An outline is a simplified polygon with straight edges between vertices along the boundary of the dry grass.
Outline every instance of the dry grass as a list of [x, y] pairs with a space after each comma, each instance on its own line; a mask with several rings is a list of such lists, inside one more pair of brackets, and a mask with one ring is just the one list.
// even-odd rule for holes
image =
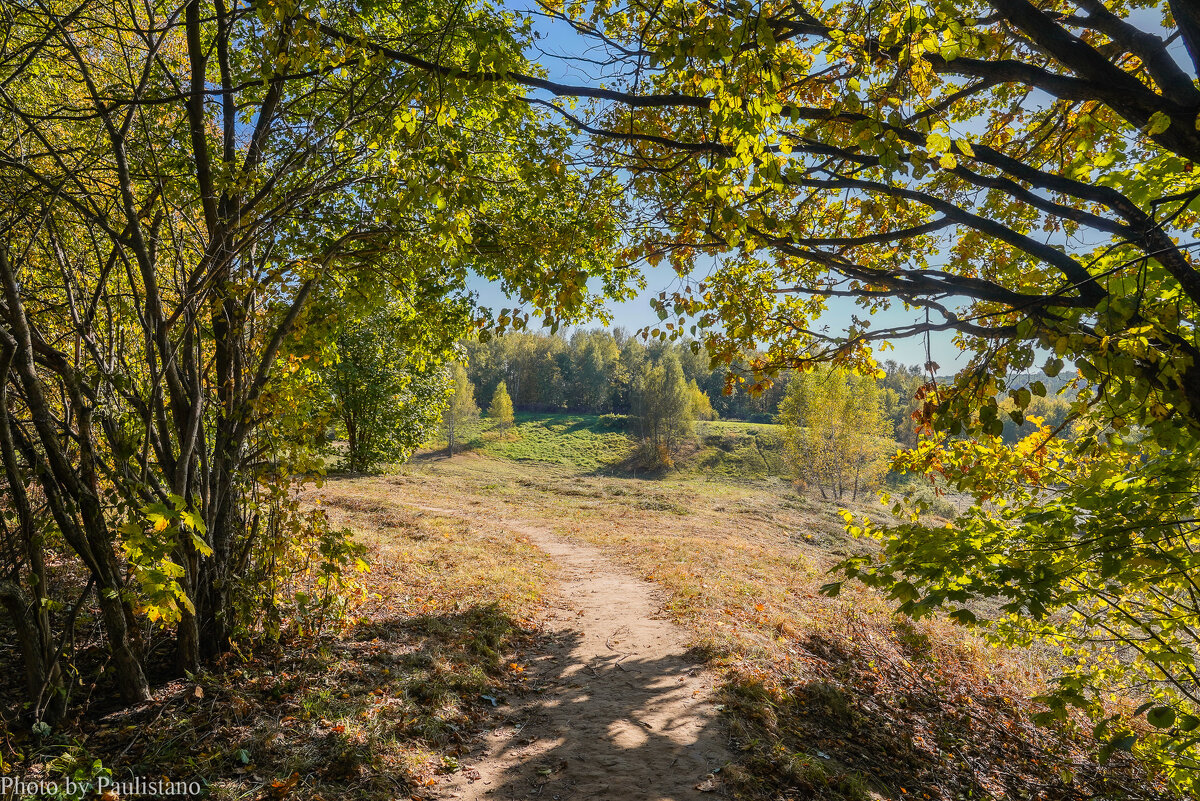
[[231, 655], [219, 670], [159, 688], [157, 702], [88, 722], [32, 755], [30, 775], [87, 777], [96, 758], [117, 777], [166, 775], [175, 780], [203, 779], [213, 800], [297, 798], [372, 801], [422, 797], [440, 774], [460, 769], [456, 757], [502, 698], [527, 692], [521, 668], [523, 650], [536, 639], [535, 623], [549, 579], [546, 558], [527, 542], [498, 529], [415, 512], [385, 501], [373, 482], [332, 482], [326, 488], [330, 518], [356, 529], [370, 551], [371, 573], [365, 578], [368, 596], [348, 630], [314, 641], [289, 642]]
[[457, 771], [460, 750], [493, 719], [492, 701], [528, 692], [520, 666], [539, 646], [536, 622], [554, 573], [544, 554], [504, 526], [505, 519], [525, 521], [602, 549], [627, 570], [662, 586], [668, 611], [688, 629], [724, 678], [721, 701], [738, 761], [724, 770], [734, 795], [747, 799], [1160, 798], [1157, 788], [1129, 759], [1098, 766], [1086, 735], [1067, 733], [1050, 736], [1029, 724], [1030, 696], [1040, 686], [1048, 660], [1029, 653], [1000, 652], [942, 621], [912, 625], [894, 618], [885, 599], [856, 587], [833, 599], [818, 594], [830, 564], [863, 544], [845, 540], [835, 508], [803, 497], [778, 479], [743, 483], [672, 474], [656, 480], [591, 474], [585, 468], [517, 463], [470, 454], [450, 460], [426, 457], [393, 476], [329, 481], [320, 493], [332, 520], [353, 527], [370, 549], [369, 597], [348, 632], [231, 657], [219, 671], [161, 688], [158, 703], [82, 723], [77, 730], [32, 755], [27, 765], [33, 774], [87, 772], [94, 757], [117, 774], [206, 779], [213, 799], [309, 799], [369, 801], [422, 797], [442, 773]]
[[1100, 767], [1091, 756], [1094, 743], [1080, 732], [1049, 733], [1032, 725], [1030, 697], [1036, 694], [1053, 662], [1049, 655], [999, 650], [942, 620], [914, 624], [893, 617], [887, 600], [861, 587], [850, 587], [837, 599], [819, 594], [829, 566], [848, 551], [867, 546], [846, 539], [834, 507], [799, 496], [784, 482], [737, 483], [675, 476], [655, 481], [593, 475], [548, 466], [520, 465], [468, 455], [454, 460], [426, 459], [386, 481], [411, 502], [507, 516], [548, 526], [560, 535], [603, 548], [617, 563], [667, 589], [667, 607], [726, 674], [724, 705], [735, 745], [746, 757], [729, 771], [741, 793], [750, 798], [863, 798], [872, 793], [891, 798], [1142, 798], [1161, 797], [1159, 788], [1133, 762], [1118, 760]]

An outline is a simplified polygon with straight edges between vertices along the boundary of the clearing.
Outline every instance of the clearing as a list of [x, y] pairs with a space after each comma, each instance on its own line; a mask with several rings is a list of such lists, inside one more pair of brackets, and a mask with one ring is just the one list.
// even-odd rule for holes
[[454, 769], [433, 778], [428, 790], [440, 798], [692, 798], [711, 791], [741, 798], [1007, 798], [1162, 797], [1136, 764], [1122, 757], [1098, 766], [1085, 734], [1067, 731], [1052, 737], [1032, 724], [1029, 697], [1043, 680], [1044, 654], [1002, 652], [942, 621], [914, 625], [894, 618], [885, 599], [858, 587], [833, 600], [817, 593], [829, 564], [860, 544], [845, 539], [835, 507], [804, 498], [783, 481], [710, 479], [689, 470], [650, 480], [576, 464], [547, 464], [466, 453], [450, 459], [428, 454], [391, 476], [331, 479], [320, 492], [332, 516], [378, 543], [404, 537], [403, 529], [381, 534], [377, 516], [390, 508], [499, 532], [538, 550], [544, 584], [533, 632], [515, 653], [521, 677], [477, 726], [455, 758]]
[[346, 627], [313, 627], [311, 616], [286, 623], [280, 641], [233, 652], [217, 670], [157, 684], [155, 701], [131, 708], [96, 710], [47, 745], [14, 733], [5, 762], [31, 776], [167, 776], [202, 780], [212, 801], [331, 801], [593, 799], [665, 801], [723, 796], [748, 801], [908, 799], [1160, 799], [1161, 788], [1125, 753], [1099, 765], [1089, 731], [1081, 728], [1051, 733], [1032, 724], [1033, 703], [1054, 655], [1001, 651], [943, 621], [911, 623], [891, 615], [892, 601], [853, 585], [835, 599], [820, 595], [830, 564], [864, 544], [846, 538], [835, 506], [801, 494], [770, 471], [772, 428], [725, 423], [709, 427], [682, 469], [651, 478], [620, 472], [627, 453], [607, 420], [522, 419], [546, 433], [525, 440], [521, 427], [505, 441], [484, 432], [473, 450], [450, 459], [428, 453], [385, 476], [332, 477], [305, 497], [357, 533], [372, 565]]

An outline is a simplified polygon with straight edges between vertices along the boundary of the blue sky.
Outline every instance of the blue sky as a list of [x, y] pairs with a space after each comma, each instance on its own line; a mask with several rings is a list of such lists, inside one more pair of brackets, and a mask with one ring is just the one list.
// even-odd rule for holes
[[[551, 80], [567, 83], [594, 85], [602, 79], [591, 62], [579, 61], [577, 57], [587, 57], [589, 42], [564, 24], [549, 21], [542, 17], [536, 26], [542, 35], [528, 55], [545, 67]], [[657, 268], [642, 266], [647, 286], [636, 298], [618, 303], [610, 301], [608, 308], [613, 316], [612, 325], [634, 331], [660, 322], [649, 304], [650, 298], [677, 285], [678, 279], [672, 269], [664, 263]], [[881, 359], [890, 358], [906, 364], [923, 364], [926, 360], [924, 339], [910, 338], [893, 343], [894, 350], [879, 354]], [[949, 373], [961, 356], [948, 334], [939, 334], [931, 338], [930, 347], [933, 359]], [[477, 277], [469, 285], [484, 306], [495, 309], [514, 305], [498, 286]], [[834, 332], [844, 330], [852, 313], [860, 310], [848, 300], [834, 299], [820, 323]], [[903, 309], [903, 304], [896, 303], [889, 310], [875, 316], [878, 325], [890, 327], [923, 321], [923, 312]], [[506, 4], [515, 11], [529, 13], [530, 7], [519, 0]]]

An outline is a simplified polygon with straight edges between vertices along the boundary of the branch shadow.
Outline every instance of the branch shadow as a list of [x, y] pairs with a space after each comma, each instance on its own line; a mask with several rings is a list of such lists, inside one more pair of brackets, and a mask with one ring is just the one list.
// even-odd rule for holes
[[858, 638], [839, 640], [813, 634], [800, 640], [799, 646], [813, 658], [811, 670], [788, 687], [769, 687], [756, 680], [729, 681], [720, 692], [732, 722], [731, 737], [748, 752], [734, 773], [735, 783], [756, 797], [793, 797], [819, 799], [862, 799], [881, 796], [890, 799], [1026, 798], [1077, 801], [1094, 798], [1144, 800], [1169, 798], [1148, 779], [1144, 767], [1125, 757], [1100, 766], [1091, 756], [1088, 743], [1034, 725], [1022, 699], [1008, 693], [1006, 687], [952, 665], [939, 665], [927, 638], [901, 622], [894, 654], [867, 646]]
[[620, 799], [624, 801], [680, 801], [724, 796], [718, 775], [727, 759], [725, 730], [699, 684], [703, 663], [698, 652], [647, 658], [614, 650], [606, 654], [589, 654], [577, 632], [560, 630], [539, 638], [528, 668], [528, 694], [497, 710], [494, 725], [475, 742], [464, 767], [441, 791], [440, 798], [521, 800], [526, 799]]

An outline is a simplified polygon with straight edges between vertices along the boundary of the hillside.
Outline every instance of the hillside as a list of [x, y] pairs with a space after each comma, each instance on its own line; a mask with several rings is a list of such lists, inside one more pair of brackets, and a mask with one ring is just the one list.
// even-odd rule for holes
[[[237, 666], [167, 683], [156, 703], [104, 716], [83, 742], [36, 746], [30, 763], [44, 775], [181, 774], [203, 777], [206, 797], [223, 800], [295, 798], [365, 801], [571, 797], [779, 799], [1166, 799], [1160, 784], [1126, 753], [1100, 765], [1087, 728], [1042, 729], [1032, 723], [1035, 696], [1054, 664], [1049, 654], [1000, 650], [941, 620], [912, 623], [891, 615], [892, 601], [854, 585], [835, 599], [819, 594], [831, 563], [866, 546], [846, 536], [837, 507], [801, 493], [777, 476], [759, 476], [755, 453], [770, 465], [775, 427], [724, 422], [701, 425], [698, 448], [678, 470], [650, 476], [620, 469], [633, 444], [612, 419], [564, 415], [522, 415], [509, 435], [478, 430], [469, 450], [450, 458], [433, 449], [381, 476], [333, 476], [304, 495], [304, 503], [352, 530], [370, 568], [347, 586], [313, 588], [303, 601], [323, 619], [341, 608], [320, 603], [347, 593], [344, 624], [305, 632], [312, 614], [291, 619], [279, 643], [241, 654]], [[180, 745], [202, 741], [198, 754]]]
[[[1031, 723], [1035, 707], [1024, 699], [1035, 693], [1051, 663], [1035, 652], [1002, 652], [944, 622], [914, 624], [893, 618], [888, 600], [859, 587], [834, 600], [817, 593], [831, 562], [863, 546], [845, 537], [836, 508], [797, 494], [785, 482], [707, 479], [684, 470], [656, 479], [598, 473], [585, 467], [503, 459], [476, 452], [454, 457], [426, 456], [390, 477], [333, 481], [322, 492], [331, 513], [376, 542], [404, 542], [408, 527], [388, 528], [388, 521], [409, 515], [509, 535], [552, 556], [561, 577], [544, 587], [551, 623], [522, 644], [520, 663], [537, 686], [489, 712], [483, 726], [501, 731], [549, 713], [574, 686], [641, 685], [640, 671], [666, 669], [633, 660], [624, 667], [579, 656], [575, 684], [563, 679], [563, 663], [581, 644], [561, 650], [557, 637], [602, 637], [598, 655], [620, 656], [633, 638], [616, 605], [587, 607], [590, 589], [575, 599], [566, 566], [583, 557], [590, 571], [614, 570], [650, 583], [696, 659], [713, 672], [714, 704], [732, 756], [706, 785], [741, 799], [815, 798], [863, 801], [869, 798], [1081, 798], [1100, 791], [1133, 799], [1162, 797], [1135, 763], [1119, 757], [1102, 768], [1090, 755], [1093, 745], [1086, 735], [1064, 731], [1051, 736]], [[562, 793], [590, 775], [573, 761], [582, 745], [570, 735], [556, 746], [549, 731], [534, 729], [527, 747], [545, 771], [527, 776], [479, 737], [458, 760], [466, 769], [500, 772], [506, 792], [538, 787]], [[596, 725], [594, 716], [631, 715], [569, 696], [580, 727]], [[583, 610], [564, 631], [552, 623], [565, 607]], [[648, 760], [657, 758], [653, 737], [633, 741]], [[491, 593], [504, 592], [509, 573], [493, 573]], [[452, 789], [465, 787], [456, 774], [444, 779]]]
[[[513, 461], [558, 465], [608, 472], [636, 472], [636, 465], [629, 463], [636, 448], [636, 440], [629, 432], [633, 424], [627, 416], [518, 412], [514, 428], [502, 435], [491, 420], [474, 421], [462, 438], [462, 450]], [[784, 475], [779, 425], [722, 420], [696, 422], [695, 445], [685, 449], [675, 466], [684, 473], [700, 472], [731, 478], [762, 478]], [[445, 448], [444, 440], [428, 443], [423, 453], [432, 455]]]

